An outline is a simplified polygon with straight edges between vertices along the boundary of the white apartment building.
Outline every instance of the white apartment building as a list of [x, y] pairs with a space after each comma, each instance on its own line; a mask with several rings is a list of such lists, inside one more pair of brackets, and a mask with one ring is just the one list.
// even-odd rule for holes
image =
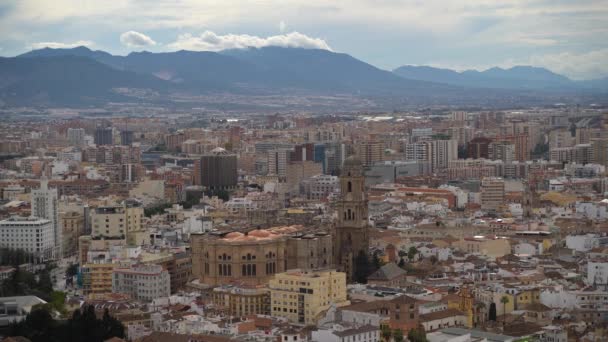
[[8, 219], [0, 221], [0, 247], [16, 250], [20, 249], [33, 255], [40, 261], [43, 262], [52, 258], [55, 246], [54, 241], [54, 235], [52, 222], [46, 219], [34, 217], [21, 217], [15, 216]]
[[301, 193], [306, 196], [307, 199], [312, 200], [320, 200], [326, 198], [330, 194], [337, 191], [339, 187], [338, 178], [337, 176], [325, 175], [317, 175], [305, 180], [301, 184]]
[[130, 295], [132, 299], [144, 301], [151, 301], [155, 299], [170, 296], [170, 277], [169, 272], [159, 265], [135, 265], [128, 267], [115, 268], [112, 273], [112, 292]]
[[58, 193], [57, 189], [48, 189], [48, 179], [42, 177], [39, 189], [32, 190], [31, 195], [31, 215], [35, 217], [46, 219], [51, 222], [53, 234], [54, 255], [58, 257], [62, 257], [62, 244], [63, 238], [58, 213]]

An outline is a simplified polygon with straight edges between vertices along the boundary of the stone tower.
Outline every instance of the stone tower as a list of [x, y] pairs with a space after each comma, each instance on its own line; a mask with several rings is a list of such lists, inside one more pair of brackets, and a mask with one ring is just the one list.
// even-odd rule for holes
[[335, 264], [338, 269], [346, 273], [349, 280], [352, 280], [354, 271], [354, 260], [361, 251], [366, 255], [368, 254], [369, 245], [368, 218], [368, 203], [365, 192], [365, 180], [361, 161], [355, 157], [351, 156], [344, 161], [340, 178], [340, 184], [341, 194], [337, 206], [338, 219], [333, 233]]

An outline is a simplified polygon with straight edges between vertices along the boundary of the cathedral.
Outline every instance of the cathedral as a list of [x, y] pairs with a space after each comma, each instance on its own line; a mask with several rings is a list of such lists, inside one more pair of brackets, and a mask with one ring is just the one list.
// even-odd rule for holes
[[354, 260], [360, 252], [368, 255], [369, 243], [368, 218], [368, 204], [365, 192], [365, 178], [363, 172], [363, 166], [360, 160], [353, 156], [345, 159], [340, 177], [340, 184], [341, 194], [337, 206], [338, 219], [333, 232], [334, 254], [335, 258], [334, 261], [338, 270], [345, 272], [349, 280], [352, 280], [354, 272]]

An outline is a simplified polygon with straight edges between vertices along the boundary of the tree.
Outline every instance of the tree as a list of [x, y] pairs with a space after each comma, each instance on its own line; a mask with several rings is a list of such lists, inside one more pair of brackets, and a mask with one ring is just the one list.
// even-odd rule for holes
[[49, 271], [45, 269], [39, 274], [37, 288], [40, 291], [50, 294], [53, 290], [53, 284], [50, 275]]
[[374, 271], [379, 269], [380, 268], [384, 265], [384, 262], [380, 259], [378, 255], [379, 253], [377, 252], [373, 254], [373, 269]]
[[490, 321], [496, 321], [497, 319], [496, 305], [493, 301], [490, 305], [488, 317], [489, 322]]
[[405, 261], [403, 257], [401, 258], [400, 259], [400, 260], [398, 264], [399, 267], [401, 268], [405, 267]]
[[78, 274], [79, 266], [78, 264], [71, 264], [66, 270], [65, 274], [67, 278], [70, 278], [75, 276]]
[[406, 256], [407, 256], [407, 252], [403, 251], [404, 250], [399, 250], [398, 252], [398, 256], [402, 258]]
[[417, 247], [413, 246], [409, 248], [407, 255], [409, 260], [411, 261], [415, 258], [418, 253]]
[[508, 297], [505, 295], [506, 296], [502, 296], [500, 300], [503, 305], [503, 331], [506, 323], [506, 306], [509, 302], [510, 301]]
[[430, 258], [431, 263], [434, 265], [438, 262], [438, 260], [437, 256], [433, 255]]
[[105, 337], [124, 336], [125, 332], [124, 331], [124, 326], [116, 319], [110, 315], [108, 310], [106, 307], [102, 320], [102, 325]]
[[393, 334], [393, 338], [394, 342], [402, 342], [404, 341], [404, 337], [403, 332], [401, 329], [394, 329]]
[[353, 277], [356, 282], [361, 283], [367, 283], [367, 278], [371, 272], [371, 267], [368, 256], [362, 251], [359, 252], [354, 261], [354, 268]]
[[392, 332], [389, 326], [387, 325], [382, 325], [381, 328], [381, 335], [384, 341], [387, 342], [390, 340], [392, 333]]
[[422, 327], [418, 327], [420, 328], [415, 328], [410, 330], [408, 333], [408, 341], [411, 342], [428, 342], [425, 331]]

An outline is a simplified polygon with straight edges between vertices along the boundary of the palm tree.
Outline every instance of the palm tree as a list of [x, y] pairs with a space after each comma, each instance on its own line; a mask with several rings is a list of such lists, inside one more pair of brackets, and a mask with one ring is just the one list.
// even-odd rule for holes
[[506, 321], [506, 304], [510, 303], [509, 302], [509, 298], [506, 295], [501, 297], [500, 301], [503, 305], [503, 332], [505, 327]]

